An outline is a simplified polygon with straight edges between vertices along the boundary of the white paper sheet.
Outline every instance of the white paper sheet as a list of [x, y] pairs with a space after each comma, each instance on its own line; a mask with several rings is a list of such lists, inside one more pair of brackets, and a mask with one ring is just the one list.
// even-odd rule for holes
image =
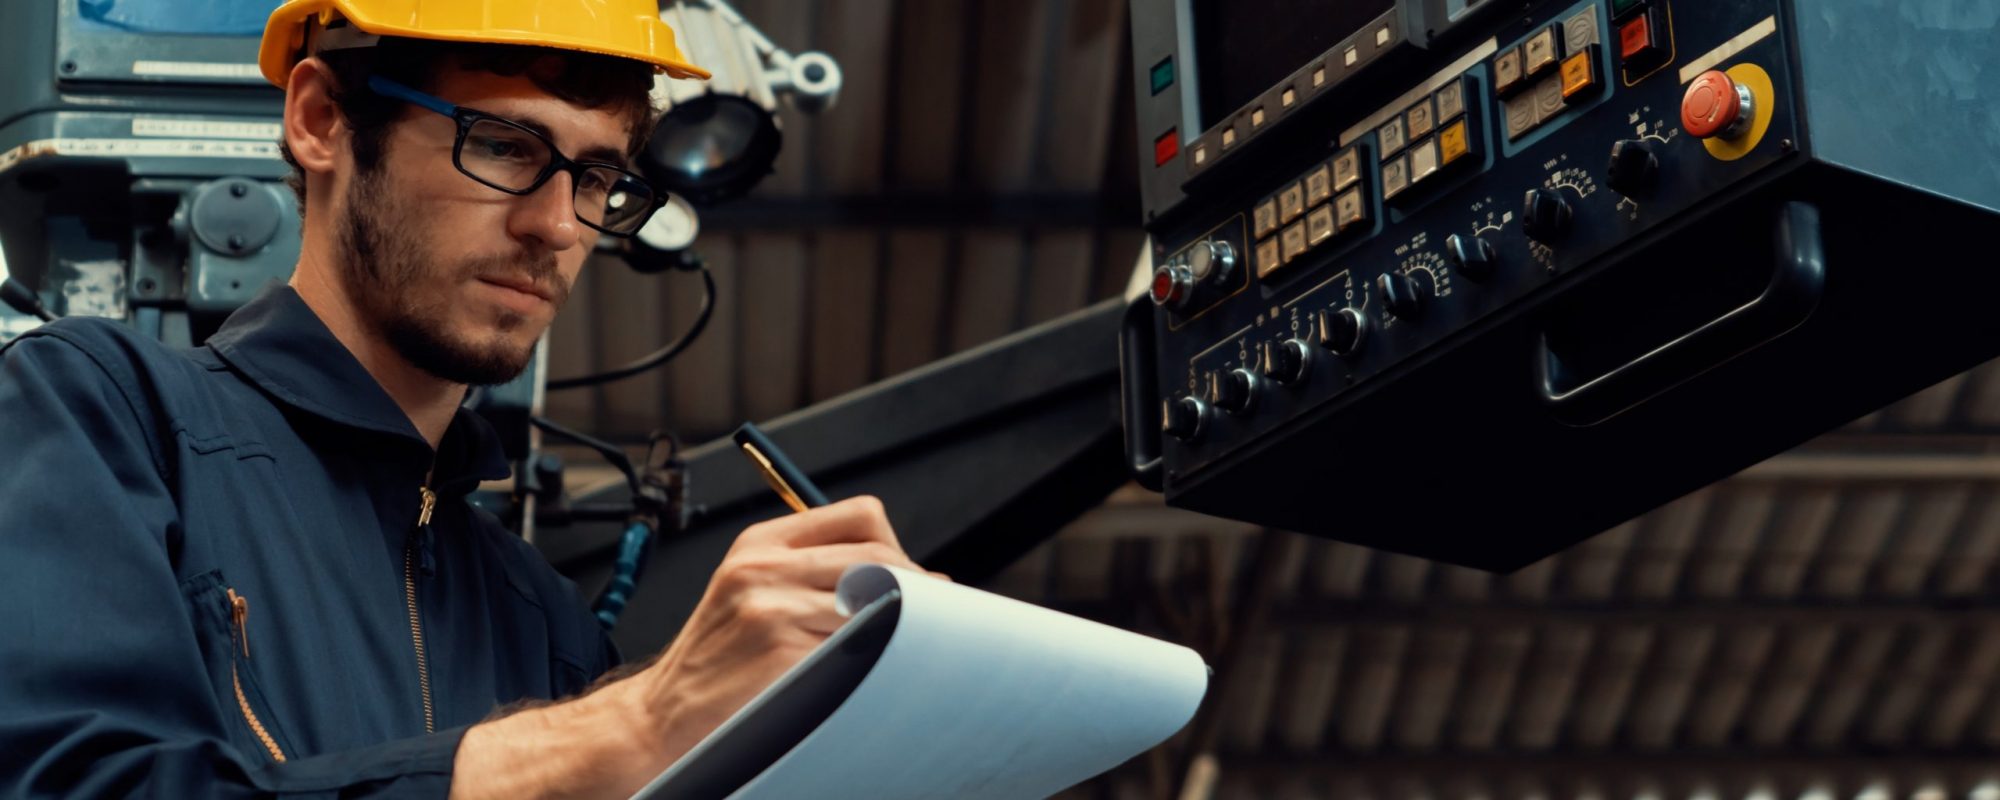
[[[717, 774], [755, 775], [728, 796], [737, 800], [956, 798], [963, 800], [1041, 798], [1097, 775], [1163, 741], [1190, 721], [1207, 687], [1208, 669], [1193, 650], [913, 572], [877, 565], [850, 568], [838, 587], [842, 612], [855, 614], [848, 624], [640, 793], [641, 797], [680, 798], [715, 792]], [[812, 709], [832, 685], [855, 687], [836, 707]], [[825, 718], [801, 738], [773, 732], [787, 722], [806, 725]], [[757, 747], [775, 739], [798, 742], [780, 755]]]

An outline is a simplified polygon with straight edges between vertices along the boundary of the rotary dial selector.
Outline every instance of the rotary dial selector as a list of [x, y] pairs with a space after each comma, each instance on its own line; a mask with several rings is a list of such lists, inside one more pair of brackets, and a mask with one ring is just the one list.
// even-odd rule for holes
[[1358, 312], [1350, 307], [1337, 310], [1323, 310], [1317, 315], [1318, 341], [1321, 346], [1339, 356], [1347, 357], [1359, 352], [1366, 329], [1366, 319]]
[[1414, 322], [1421, 317], [1424, 309], [1421, 291], [1415, 278], [1407, 274], [1392, 272], [1379, 275], [1376, 282], [1377, 295], [1383, 302], [1389, 313], [1399, 319]]
[[1658, 183], [1660, 164], [1651, 144], [1643, 140], [1625, 139], [1614, 143], [1606, 176], [1606, 184], [1615, 191], [1627, 197], [1638, 197], [1650, 194]]
[[1162, 424], [1162, 431], [1182, 441], [1192, 441], [1199, 438], [1204, 428], [1209, 411], [1207, 404], [1198, 398], [1190, 396], [1184, 396], [1167, 402], [1163, 415]]
[[1304, 340], [1293, 338], [1269, 345], [1265, 352], [1264, 375], [1279, 383], [1290, 385], [1302, 381], [1309, 373], [1312, 355], [1312, 349]]
[[1223, 373], [1217, 377], [1215, 387], [1215, 404], [1230, 414], [1239, 415], [1249, 414], [1255, 408], [1257, 395], [1261, 382], [1259, 376], [1255, 373], [1243, 368], [1236, 368]]
[[1452, 234], [1446, 238], [1446, 252], [1449, 259], [1456, 267], [1459, 273], [1474, 281], [1481, 281], [1491, 276], [1495, 270], [1498, 258], [1495, 246], [1481, 237]]
[[1565, 236], [1570, 229], [1573, 218], [1573, 212], [1570, 206], [1555, 189], [1544, 188], [1529, 189], [1525, 195], [1523, 219], [1524, 230], [1529, 237], [1543, 244], [1553, 244]]
[[1198, 243], [1188, 252], [1187, 261], [1193, 279], [1198, 282], [1214, 282], [1219, 283], [1228, 279], [1236, 265], [1236, 254], [1230, 242], [1218, 239], [1211, 239]]

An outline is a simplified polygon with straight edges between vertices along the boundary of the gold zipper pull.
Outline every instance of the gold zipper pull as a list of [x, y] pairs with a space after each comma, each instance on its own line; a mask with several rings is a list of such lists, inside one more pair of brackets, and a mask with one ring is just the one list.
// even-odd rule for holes
[[247, 599], [230, 587], [227, 594], [231, 607], [232, 621], [237, 630], [239, 640], [246, 660], [250, 656], [247, 633], [247, 620], [248, 608]]
[[420, 527], [430, 524], [437, 499], [435, 492], [428, 486], [420, 487], [421, 506], [417, 524]]

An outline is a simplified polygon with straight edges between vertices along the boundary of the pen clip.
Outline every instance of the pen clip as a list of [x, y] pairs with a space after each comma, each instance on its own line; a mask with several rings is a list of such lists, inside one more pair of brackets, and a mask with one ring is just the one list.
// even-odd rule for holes
[[808, 510], [808, 506], [792, 487], [783, 480], [769, 459], [749, 442], [740, 442], [739, 446], [751, 459], [764, 479], [794, 512], [802, 513]]

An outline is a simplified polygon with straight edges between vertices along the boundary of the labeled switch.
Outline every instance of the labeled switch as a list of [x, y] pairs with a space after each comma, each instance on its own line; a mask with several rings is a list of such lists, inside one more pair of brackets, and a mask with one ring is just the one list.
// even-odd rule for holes
[[1435, 96], [1436, 110], [1436, 118], [1441, 122], [1447, 122], [1462, 115], [1465, 109], [1465, 85], [1463, 80], [1457, 80], [1440, 89]]
[[1407, 163], [1403, 157], [1399, 155], [1382, 164], [1382, 192], [1385, 199], [1392, 198], [1407, 189], [1410, 181], [1407, 169]]
[[1287, 264], [1299, 257], [1308, 249], [1305, 223], [1299, 222], [1290, 225], [1281, 232], [1279, 237], [1283, 259]]
[[1450, 123], [1441, 131], [1438, 137], [1439, 157], [1441, 165], [1448, 167], [1469, 155], [1471, 151], [1467, 122], [1461, 119]]
[[1402, 115], [1398, 115], [1392, 119], [1378, 130], [1378, 138], [1382, 154], [1386, 157], [1400, 151], [1407, 143], [1407, 135]]
[[1309, 207], [1320, 204], [1331, 198], [1333, 190], [1331, 184], [1330, 169], [1327, 165], [1323, 164], [1308, 172], [1304, 180], [1305, 192], [1305, 205]]
[[1434, 140], [1427, 139], [1410, 147], [1409, 161], [1410, 183], [1415, 184], [1428, 178], [1439, 170], [1439, 156]]
[[1273, 198], [1264, 201], [1256, 206], [1253, 211], [1253, 221], [1254, 235], [1260, 237], [1266, 236], [1278, 227], [1277, 200]]
[[1628, 72], [1635, 73], [1647, 72], [1665, 64], [1670, 58], [1670, 49], [1666, 41], [1667, 32], [1664, 12], [1657, 8], [1648, 8], [1644, 12], [1633, 17], [1622, 24], [1619, 29], [1620, 57], [1624, 67]]
[[1330, 239], [1337, 232], [1333, 206], [1329, 205], [1321, 205], [1309, 212], [1306, 217], [1307, 247], [1315, 247]]
[[1521, 51], [1518, 47], [1509, 49], [1499, 54], [1492, 62], [1496, 92], [1502, 96], [1510, 95], [1522, 87], [1525, 79]]
[[1557, 65], [1561, 57], [1559, 50], [1557, 30], [1553, 25], [1543, 29], [1527, 40], [1523, 47], [1524, 52], [1523, 67], [1525, 76], [1531, 78], [1541, 75]]
[[1597, 65], [1593, 47], [1588, 47], [1573, 54], [1563, 61], [1561, 69], [1561, 90], [1564, 102], [1576, 102], [1581, 99], [1587, 99], [1598, 86]]
[[1300, 184], [1295, 182], [1281, 189], [1278, 195], [1279, 219], [1280, 224], [1288, 224], [1302, 215], [1305, 207], [1303, 189]]
[[1260, 278], [1267, 276], [1283, 266], [1280, 245], [1276, 237], [1259, 241], [1255, 248], [1256, 269]]
[[1344, 190], [1358, 182], [1360, 178], [1360, 151], [1355, 148], [1349, 148], [1336, 156], [1331, 163], [1332, 173], [1332, 189], [1337, 192]]
[[1155, 153], [1156, 167], [1165, 165], [1173, 160], [1179, 154], [1179, 139], [1177, 127], [1169, 130], [1155, 140]]
[[1365, 223], [1367, 219], [1367, 206], [1362, 195], [1361, 189], [1357, 187], [1340, 195], [1333, 204], [1336, 214], [1336, 223], [1338, 231], [1345, 231]]
[[1430, 97], [1425, 97], [1407, 111], [1405, 115], [1408, 136], [1414, 139], [1428, 134], [1434, 130], [1436, 118]]

